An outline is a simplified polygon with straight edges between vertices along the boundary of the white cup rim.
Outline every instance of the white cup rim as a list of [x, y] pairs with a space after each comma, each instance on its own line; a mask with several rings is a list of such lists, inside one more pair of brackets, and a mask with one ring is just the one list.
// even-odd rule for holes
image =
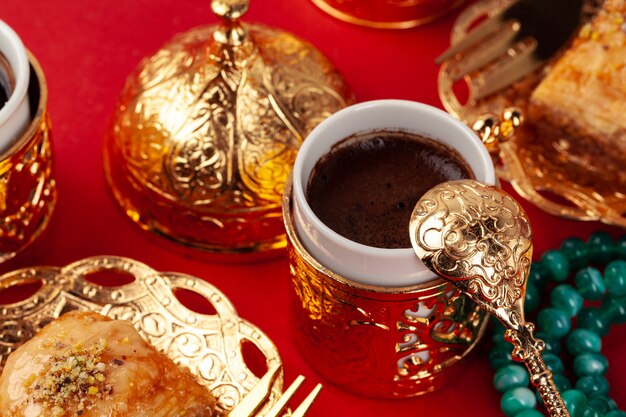
[[[426, 112], [435, 119], [441, 120], [454, 125], [459, 132], [464, 132], [468, 140], [468, 146], [473, 146], [472, 150], [479, 153], [481, 160], [490, 162], [485, 164], [485, 172], [483, 177], [477, 179], [494, 186], [496, 182], [495, 170], [491, 161], [489, 153], [473, 131], [463, 123], [440, 109], [421, 103], [405, 100], [386, 99], [365, 102], [350, 106], [339, 111], [330, 116], [312, 130], [301, 146], [293, 168], [293, 185], [295, 216], [296, 223], [300, 215], [310, 222], [312, 227], [326, 238], [332, 240], [333, 245], [367, 257], [379, 258], [383, 257], [391, 262], [403, 260], [412, 257], [416, 257], [412, 248], [404, 248], [396, 249], [372, 247], [351, 240], [341, 235], [325, 225], [313, 211], [307, 201], [305, 188], [308, 184], [303, 184], [303, 175], [305, 159], [318, 139], [321, 132], [351, 113], [374, 107], [378, 108], [385, 107], [391, 108], [395, 107], [410, 108], [422, 112]], [[426, 276], [432, 277], [432, 273], [424, 269], [417, 282], [409, 282], [405, 280], [390, 282], [389, 286], [397, 287], [422, 284]], [[376, 285], [381, 284], [368, 279], [345, 277], [365, 284]], [[396, 130], [410, 130], [400, 127]], [[323, 260], [317, 259], [323, 266]], [[391, 130], [382, 126], [381, 129]], [[363, 131], [371, 131], [370, 128]]]
[[8, 100], [0, 110], [0, 126], [4, 124], [13, 114], [18, 108], [22, 102], [23, 97], [27, 94], [29, 81], [30, 67], [29, 62], [24, 45], [19, 37], [13, 29], [0, 19], [0, 42], [6, 40], [5, 48], [3, 48], [3, 53], [11, 66], [15, 79], [15, 86]]

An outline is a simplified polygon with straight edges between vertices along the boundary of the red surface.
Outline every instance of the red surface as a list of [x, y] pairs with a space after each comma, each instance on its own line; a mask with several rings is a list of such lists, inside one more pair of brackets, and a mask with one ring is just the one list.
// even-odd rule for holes
[[[144, 55], [151, 54], [176, 33], [198, 25], [215, 22], [207, 0], [135, 0], [127, 1], [29, 0], [1, 0], [0, 18], [13, 27], [41, 63], [48, 81], [59, 194], [59, 202], [52, 222], [51, 241], [45, 252], [30, 263], [63, 265], [84, 257], [102, 254], [122, 255], [140, 260], [159, 270], [182, 272], [205, 278], [219, 288], [232, 300], [241, 316], [252, 321], [265, 331], [278, 347], [283, 357], [288, 382], [300, 373], [308, 377], [307, 389], [320, 380], [295, 350], [288, 329], [288, 270], [286, 257], [263, 263], [233, 265], [204, 262], [172, 252], [160, 241], [149, 238], [128, 220], [117, 207], [107, 190], [103, 176], [101, 150], [102, 138], [124, 80]], [[307, 0], [253, 0], [247, 20], [281, 27], [310, 41], [321, 49], [340, 69], [360, 101], [383, 98], [409, 99], [440, 106], [436, 86], [437, 67], [432, 63], [435, 56], [447, 47], [453, 15], [421, 28], [403, 31], [384, 31], [365, 29], [337, 21], [320, 11]], [[500, 415], [499, 396], [492, 387], [492, 373], [487, 360], [487, 343], [483, 343], [467, 364], [466, 372], [445, 388], [435, 393], [411, 400], [380, 401], [352, 395], [327, 384], [309, 416], [417, 416]], [[615, 228], [554, 218], [525, 203], [534, 228], [536, 253], [558, 246], [561, 240], [569, 236], [585, 238], [596, 229], [608, 230], [615, 236], [622, 232]], [[618, 380], [626, 368], [626, 356], [618, 354], [626, 349], [626, 328], [615, 328], [606, 340], [604, 350], [611, 364], [609, 374], [613, 396], [622, 407], [626, 407], [626, 388]]]

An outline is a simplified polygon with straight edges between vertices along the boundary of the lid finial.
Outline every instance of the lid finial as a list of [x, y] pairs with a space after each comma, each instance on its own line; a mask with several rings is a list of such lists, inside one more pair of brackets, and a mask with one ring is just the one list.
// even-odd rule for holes
[[241, 25], [239, 21], [248, 10], [249, 6], [249, 0], [211, 0], [211, 6], [213, 13], [224, 20], [220, 28], [214, 32], [214, 37], [217, 42], [232, 46], [240, 45], [245, 39], [246, 35], [246, 31]]

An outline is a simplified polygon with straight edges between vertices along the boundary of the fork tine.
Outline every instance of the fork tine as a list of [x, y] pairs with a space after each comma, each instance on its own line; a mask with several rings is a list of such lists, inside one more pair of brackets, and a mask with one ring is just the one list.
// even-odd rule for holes
[[470, 81], [470, 100], [478, 100], [487, 96], [513, 83], [523, 76], [537, 69], [542, 65], [542, 61], [535, 57], [533, 53], [536, 43], [534, 40], [530, 40], [525, 45], [524, 49], [509, 56], [501, 62], [488, 68]]
[[268, 371], [254, 387], [240, 402], [228, 415], [228, 417], [250, 417], [257, 411], [270, 394], [272, 385], [276, 378], [281, 365], [273, 365]]
[[491, 16], [481, 23], [468, 33], [465, 37], [442, 53], [435, 61], [436, 64], [440, 64], [445, 60], [471, 47], [476, 45], [490, 34], [497, 30], [502, 25], [501, 14], [497, 14], [492, 16]]
[[462, 72], [453, 74], [457, 80], [476, 70], [484, 67], [491, 62], [500, 57], [504, 54], [516, 44], [516, 38], [520, 28], [519, 21], [511, 20], [504, 23], [501, 28], [494, 32], [490, 40], [482, 43], [479, 48], [476, 48], [463, 57], [464, 64]]
[[283, 410], [287, 403], [291, 398], [294, 394], [296, 390], [300, 387], [303, 382], [305, 378], [301, 375], [296, 378], [296, 379], [282, 395], [279, 399], [271, 408], [265, 415], [265, 417], [278, 417], [279, 413]]
[[291, 415], [291, 417], [304, 417], [304, 416], [313, 403], [322, 388], [322, 384], [317, 384], [317, 385], [299, 406], [294, 411]]

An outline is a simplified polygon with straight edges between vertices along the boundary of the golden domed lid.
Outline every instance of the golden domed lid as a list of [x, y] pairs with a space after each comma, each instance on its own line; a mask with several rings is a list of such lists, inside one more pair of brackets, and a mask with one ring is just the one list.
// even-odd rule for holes
[[212, 11], [224, 20], [221, 24], [196, 28], [176, 36], [153, 56], [145, 58], [126, 82], [105, 146], [105, 169], [116, 198], [128, 215], [145, 229], [151, 230], [182, 243], [214, 252], [231, 253], [262, 251], [285, 245], [280, 210], [281, 195], [299, 146], [308, 133], [322, 120], [353, 101], [343, 79], [332, 64], [311, 44], [283, 31], [256, 24], [241, 23], [240, 19], [248, 9], [248, 0], [212, 0]]

